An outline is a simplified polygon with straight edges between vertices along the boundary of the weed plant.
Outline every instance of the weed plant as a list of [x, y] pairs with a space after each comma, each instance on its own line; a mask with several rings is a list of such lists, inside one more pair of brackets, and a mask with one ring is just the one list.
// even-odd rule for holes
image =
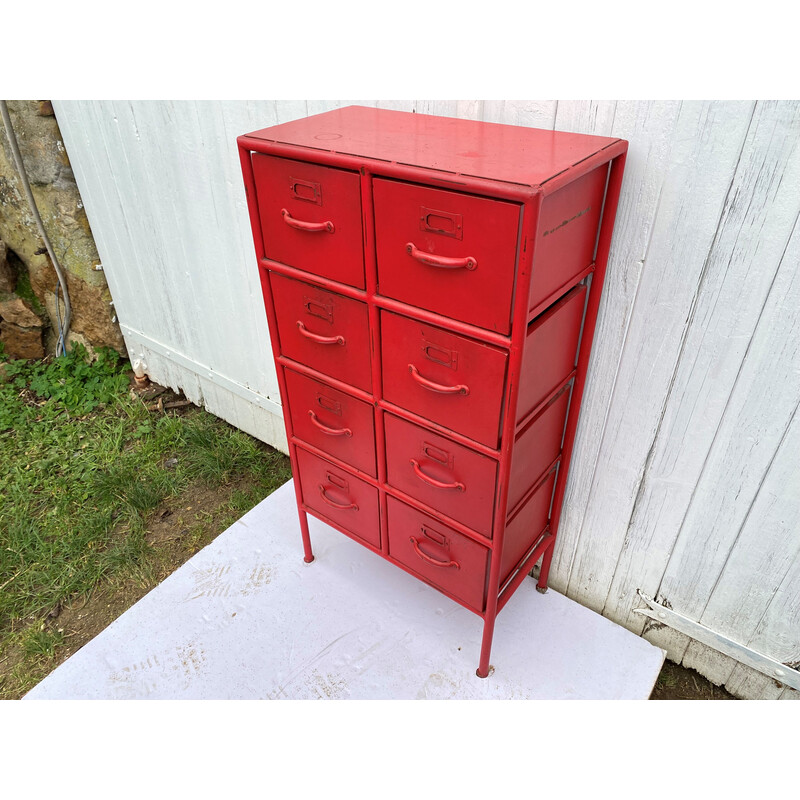
[[246, 477], [244, 491], [234, 492], [219, 518], [204, 521], [219, 532], [290, 477], [287, 458], [198, 408], [179, 415], [152, 414], [142, 401], [129, 395], [129, 366], [112, 351], [100, 351], [95, 361], [89, 361], [85, 349], [75, 346], [69, 355], [41, 362], [13, 361], [0, 368], [0, 649], [15, 642], [29, 658], [47, 658], [60, 643], [58, 631], [45, 630], [47, 615], [74, 598], [91, 592], [99, 583], [113, 576], [125, 576], [146, 583], [153, 578], [153, 555], [145, 533], [154, 509], [191, 485], [224, 486]]

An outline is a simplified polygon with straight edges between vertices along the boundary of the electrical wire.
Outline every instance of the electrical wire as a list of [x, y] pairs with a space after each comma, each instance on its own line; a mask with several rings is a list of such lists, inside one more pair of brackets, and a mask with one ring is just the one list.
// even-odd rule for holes
[[71, 306], [65, 277], [46, 232], [31, 189], [8, 110], [6, 100], [0, 100], [0, 112], [6, 129], [11, 150], [28, 202], [39, 232], [58, 277], [59, 283], [64, 300], [65, 312], [63, 326], [61, 322], [58, 292], [56, 292], [56, 309], [58, 317], [59, 331], [59, 338], [56, 348], [56, 356], [66, 355], [66, 337], [68, 333], [71, 319]]
[[[55, 290], [55, 308], [57, 317], [58, 331], [58, 342], [62, 353], [66, 352], [66, 345], [64, 329], [61, 317], [59, 297], [60, 283], [57, 283]], [[58, 352], [58, 345], [57, 346], [57, 354]]]

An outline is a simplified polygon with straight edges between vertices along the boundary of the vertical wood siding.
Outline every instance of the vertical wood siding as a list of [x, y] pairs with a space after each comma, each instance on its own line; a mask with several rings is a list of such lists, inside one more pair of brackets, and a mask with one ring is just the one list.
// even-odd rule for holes
[[178, 389], [231, 423], [282, 449], [286, 447], [235, 143], [240, 134], [350, 103], [626, 138], [630, 147], [607, 279], [551, 576], [552, 587], [664, 647], [670, 655], [742, 697], [795, 699], [799, 694], [687, 637], [635, 615], [639, 591], [743, 645], [795, 666], [800, 659], [800, 350], [800, 102], [490, 101], [360, 101], [198, 102], [55, 102], [56, 111], [132, 357], [143, 357], [153, 378]]

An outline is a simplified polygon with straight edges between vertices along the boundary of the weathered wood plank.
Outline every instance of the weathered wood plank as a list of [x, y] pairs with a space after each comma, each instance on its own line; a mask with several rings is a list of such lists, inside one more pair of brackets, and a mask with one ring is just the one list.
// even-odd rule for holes
[[557, 105], [555, 124], [555, 129], [559, 131], [609, 136], [618, 134], [612, 134], [617, 106], [617, 101], [587, 100], [583, 101], [567, 100], [560, 100]]
[[538, 128], [553, 129], [555, 124], [558, 102], [554, 100], [546, 101], [511, 100], [484, 101], [482, 118], [484, 121]]
[[[753, 117], [712, 246], [706, 258], [669, 391], [641, 480], [615, 571], [603, 608], [603, 613], [640, 633], [643, 618], [630, 612], [638, 605], [637, 588], [654, 597], [671, 556], [723, 417], [800, 207], [800, 196], [794, 188], [800, 181], [800, 150], [795, 147], [795, 131], [800, 123], [800, 104], [795, 108], [785, 105], [759, 104]], [[698, 547], [701, 540], [693, 529], [686, 529], [684, 541]], [[669, 594], [665, 594], [674, 609], [687, 616], [693, 616]], [[693, 552], [687, 554], [689, 563], [698, 563]], [[705, 527], [705, 508], [699, 524]]]
[[[757, 547], [763, 534], [766, 544], [783, 540], [784, 548], [797, 541], [796, 528], [786, 540], [780, 520], [792, 507], [790, 494], [783, 489], [781, 507], [770, 529], [763, 529], [764, 519], [753, 518], [748, 526], [749, 516], [772, 465], [776, 465], [778, 480], [800, 481], [800, 466], [796, 462], [796, 451], [790, 451], [788, 467], [780, 450], [784, 438], [795, 441], [788, 433], [800, 399], [800, 269], [800, 229], [796, 226], [773, 283], [711, 449], [697, 484], [659, 589], [659, 597], [666, 598], [681, 614], [700, 619], [739, 538], [745, 548], [752, 537], [752, 547]], [[785, 551], [764, 566], [769, 568], [763, 579], [774, 590], [781, 582]], [[743, 603], [743, 608], [750, 625], [763, 611]], [[763, 645], [763, 652], [776, 658], [777, 639], [771, 646]], [[654, 640], [669, 641], [669, 631], [658, 631]], [[746, 584], [748, 578], [743, 574], [725, 579]]]
[[[618, 102], [615, 107], [613, 130], [600, 127], [582, 128], [579, 132], [601, 135], [610, 135], [629, 140], [629, 150], [607, 271], [605, 287], [599, 310], [595, 339], [587, 379], [549, 583], [558, 591], [566, 594], [569, 577], [582, 529], [630, 320], [648, 247], [658, 210], [662, 187], [671, 166], [670, 157], [674, 132], [681, 106], [679, 102]], [[577, 126], [587, 122], [608, 123], [609, 115], [587, 115], [573, 105], [562, 105], [559, 120]], [[602, 540], [594, 538], [595, 545], [600, 547]]]
[[[800, 664], [800, 519], [800, 468], [797, 457], [800, 452], [800, 417], [795, 410], [791, 423], [734, 543], [699, 622], [706, 626], [786, 664]], [[731, 679], [736, 663], [708, 665], [704, 654], [692, 642], [683, 657], [683, 663], [699, 671], [719, 684], [727, 684]]]
[[753, 110], [750, 103], [683, 103], [675, 126], [669, 171], [661, 189], [660, 202], [629, 327], [590, 494], [568, 586], [568, 596], [601, 612], [625, 542], [640, 486], [652, 456], [651, 449], [681, 354], [687, 327], [709, 253]]

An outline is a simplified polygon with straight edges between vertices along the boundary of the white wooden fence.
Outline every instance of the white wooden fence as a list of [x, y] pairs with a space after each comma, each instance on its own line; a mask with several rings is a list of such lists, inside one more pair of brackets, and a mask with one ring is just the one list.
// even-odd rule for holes
[[[800, 659], [800, 339], [800, 102], [492, 101], [352, 101], [361, 104], [626, 138], [630, 148], [608, 274], [551, 577], [552, 587], [647, 638], [736, 695], [751, 698], [797, 698], [800, 694], [766, 675], [635, 612], [644, 605], [638, 591], [748, 649], [795, 667]], [[56, 112], [103, 263], [131, 358], [143, 358], [153, 379], [173, 387], [245, 431], [285, 450], [279, 400], [235, 144], [236, 135], [352, 102], [57, 102]]]

